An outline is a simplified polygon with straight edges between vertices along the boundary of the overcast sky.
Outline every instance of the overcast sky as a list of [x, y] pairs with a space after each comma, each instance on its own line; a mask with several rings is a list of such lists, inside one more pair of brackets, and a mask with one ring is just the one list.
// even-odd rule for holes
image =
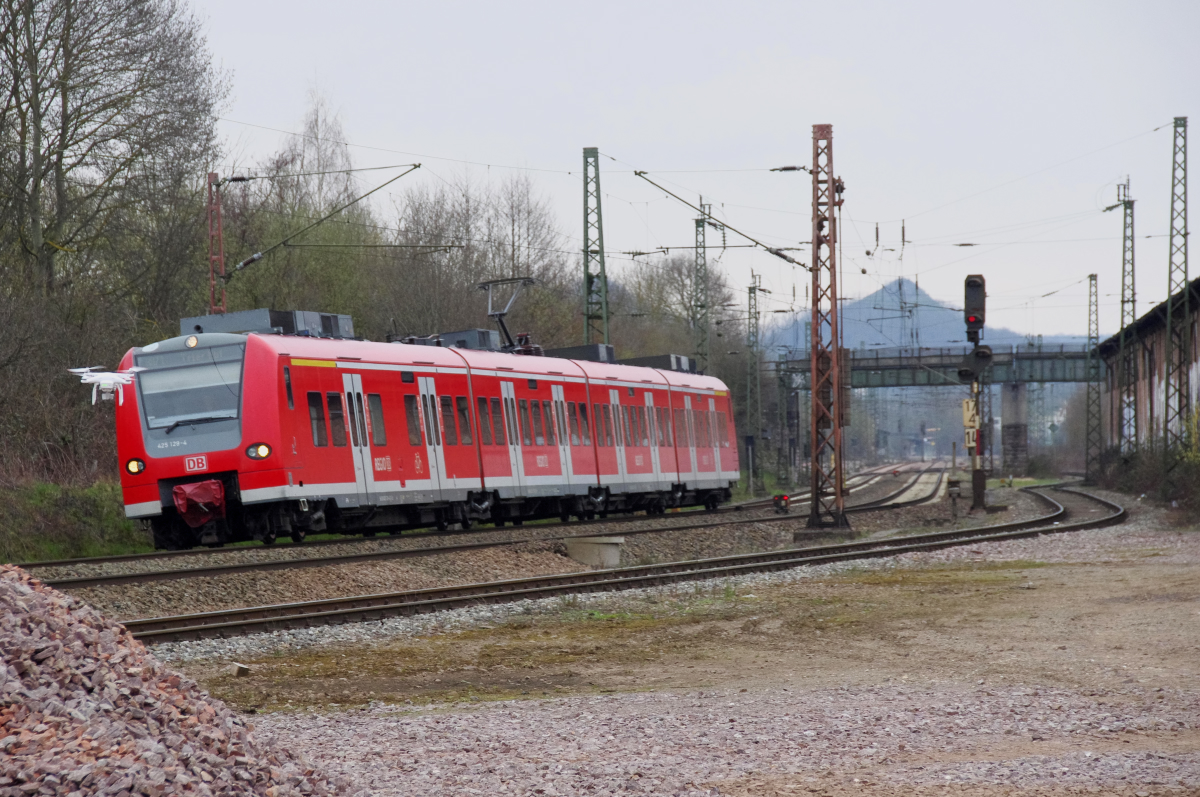
[[[525, 168], [556, 209], [570, 248], [582, 245], [582, 147], [597, 146], [602, 153], [603, 212], [610, 273], [637, 266], [618, 252], [692, 244], [694, 212], [632, 174], [638, 168], [693, 202], [701, 193], [719, 217], [775, 246], [795, 245], [810, 238], [810, 178], [805, 173], [771, 173], [769, 167], [811, 163], [811, 125], [833, 123], [835, 169], [845, 182], [843, 295], [861, 296], [904, 274], [938, 299], [960, 304], [964, 275], [982, 272], [989, 283], [989, 322], [1029, 333], [1086, 334], [1087, 274], [1099, 274], [1102, 333], [1118, 325], [1121, 218], [1100, 210], [1116, 201], [1116, 183], [1130, 176], [1137, 210], [1138, 314], [1166, 297], [1172, 118], [1190, 115], [1200, 127], [1200, 2], [818, 3], [781, 2], [427, 3], [195, 0], [217, 62], [231, 72], [233, 93], [219, 128], [242, 164], [280, 148], [287, 132], [299, 129], [311, 90], [320, 91], [342, 121], [356, 166], [422, 162], [409, 183], [468, 174], [477, 181], [500, 180], [511, 168]], [[726, 252], [719, 264], [742, 297], [753, 268], [773, 292], [770, 310], [803, 304], [809, 276], [768, 254], [740, 249]], [[883, 246], [869, 256], [878, 222]], [[908, 242], [901, 253], [901, 219], [906, 220]]]

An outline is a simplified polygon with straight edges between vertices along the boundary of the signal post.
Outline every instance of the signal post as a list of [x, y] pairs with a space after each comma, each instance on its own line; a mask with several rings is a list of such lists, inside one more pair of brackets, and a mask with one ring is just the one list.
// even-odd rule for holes
[[989, 346], [979, 345], [985, 321], [986, 299], [986, 283], [983, 275], [968, 275], [964, 285], [964, 318], [967, 330], [967, 339], [974, 344], [972, 351], [967, 354], [959, 370], [959, 377], [971, 384], [971, 397], [963, 401], [963, 411], [965, 434], [965, 444], [971, 458], [972, 476], [972, 509], [985, 509], [986, 476], [982, 467], [982, 454], [987, 441], [980, 427], [980, 375], [991, 364], [992, 352]]

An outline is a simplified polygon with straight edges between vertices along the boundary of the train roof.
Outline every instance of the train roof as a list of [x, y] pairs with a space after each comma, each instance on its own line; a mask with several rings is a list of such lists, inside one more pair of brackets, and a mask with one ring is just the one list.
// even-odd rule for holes
[[726, 390], [725, 384], [715, 377], [690, 373], [668, 371], [646, 367], [548, 357], [530, 356], [488, 351], [395, 343], [331, 339], [249, 333], [248, 337], [281, 355], [303, 357], [366, 361], [402, 365], [406, 364], [461, 368], [466, 365], [475, 370], [511, 370], [516, 373], [538, 376], [570, 376], [627, 383], [646, 383], [683, 389]]

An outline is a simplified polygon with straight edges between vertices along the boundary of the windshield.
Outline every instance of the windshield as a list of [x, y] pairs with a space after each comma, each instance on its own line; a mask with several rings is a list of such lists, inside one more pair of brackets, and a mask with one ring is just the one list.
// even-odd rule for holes
[[135, 365], [148, 370], [138, 372], [136, 379], [147, 424], [151, 428], [159, 428], [194, 419], [235, 419], [239, 416], [242, 367], [245, 346], [240, 344], [136, 356]]

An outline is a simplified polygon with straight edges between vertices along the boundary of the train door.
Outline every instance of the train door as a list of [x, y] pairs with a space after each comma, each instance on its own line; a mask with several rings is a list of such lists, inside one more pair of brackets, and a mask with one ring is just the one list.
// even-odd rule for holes
[[660, 449], [657, 437], [662, 432], [657, 427], [652, 392], [648, 389], [644, 394], [648, 427], [651, 461], [654, 477], [656, 484], [663, 481], [660, 459]]
[[[563, 385], [551, 385], [553, 402], [554, 414], [558, 427], [557, 441], [560, 458], [563, 482], [569, 486], [574, 482], [572, 456], [571, 456], [569, 431], [566, 420], [566, 410]], [[574, 490], [568, 489], [567, 494], [573, 494]], [[553, 421], [545, 419], [548, 425]]]
[[525, 479], [523, 455], [520, 445], [520, 433], [518, 425], [514, 382], [509, 381], [500, 381], [504, 409], [504, 415], [508, 428], [508, 448], [513, 477], [513, 485], [517, 494], [523, 494]]
[[357, 374], [346, 373], [342, 375], [345, 403], [345, 420], [350, 432], [349, 436], [358, 495], [360, 503], [371, 503], [371, 493], [370, 484], [373, 480], [372, 463], [367, 434], [361, 376]]
[[716, 410], [716, 403], [714, 398], [710, 397], [701, 401], [706, 403], [708, 408], [706, 412], [708, 429], [708, 434], [713, 460], [713, 470], [719, 479], [721, 472], [721, 459], [718, 417]]
[[699, 478], [698, 465], [696, 431], [693, 424], [692, 400], [690, 395], [684, 394], [684, 409], [681, 416], [683, 428], [678, 430], [678, 433], [683, 435], [683, 441], [687, 448], [687, 460], [689, 468], [688, 476], [694, 481]]
[[421, 412], [425, 425], [428, 465], [430, 475], [431, 487], [440, 499], [445, 471], [445, 461], [442, 441], [438, 401], [433, 377], [418, 377]]
[[[620, 395], [618, 389], [610, 389], [609, 393], [613, 417], [614, 433], [614, 442], [618, 466], [618, 471], [622, 484], [627, 484], [628, 480], [624, 433], [621, 411]], [[628, 486], [622, 489], [628, 490]]]

